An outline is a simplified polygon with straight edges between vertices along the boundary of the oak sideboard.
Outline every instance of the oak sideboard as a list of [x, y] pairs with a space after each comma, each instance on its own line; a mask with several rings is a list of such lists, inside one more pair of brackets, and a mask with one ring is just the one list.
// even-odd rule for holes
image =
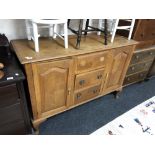
[[67, 110], [85, 103], [89, 101], [102, 96], [111, 92], [117, 91], [121, 91], [123, 82], [131, 59], [137, 42], [133, 40], [130, 41], [123, 37], [117, 36], [115, 39], [114, 43], [108, 42], [108, 46], [103, 44], [103, 36], [92, 35], [88, 35], [86, 38], [82, 38], [81, 43], [80, 49], [76, 50], [74, 46], [76, 41], [76, 36], [69, 36], [69, 48], [65, 49], [63, 46], [63, 41], [59, 40], [60, 39], [53, 40], [49, 38], [40, 38], [40, 52], [36, 53], [34, 50], [33, 42], [25, 40], [12, 40], [11, 44], [21, 64], [23, 64], [26, 73], [31, 101], [33, 116], [33, 124], [35, 128], [43, 121], [52, 116]]

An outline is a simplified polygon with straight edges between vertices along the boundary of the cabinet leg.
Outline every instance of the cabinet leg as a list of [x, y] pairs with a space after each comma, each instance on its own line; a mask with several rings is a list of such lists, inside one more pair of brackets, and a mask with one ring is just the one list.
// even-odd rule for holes
[[114, 97], [117, 99], [120, 97], [121, 91], [120, 89], [119, 91], [115, 91], [114, 93]]
[[34, 134], [38, 135], [39, 133], [39, 128], [40, 124], [47, 120], [48, 119], [43, 119], [34, 121], [33, 122]]

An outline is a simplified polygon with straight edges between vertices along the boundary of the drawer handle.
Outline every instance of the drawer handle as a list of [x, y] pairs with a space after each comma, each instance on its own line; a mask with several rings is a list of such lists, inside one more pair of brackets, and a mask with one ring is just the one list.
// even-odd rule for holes
[[101, 56], [100, 61], [103, 62], [105, 58], [103, 56], [102, 58]]
[[82, 95], [83, 94], [79, 93], [77, 95], [77, 99], [80, 99]]
[[142, 73], [141, 72], [140, 77], [143, 77], [145, 75]]
[[140, 34], [141, 37], [144, 37], [144, 34]]
[[96, 89], [94, 89], [93, 92], [93, 94], [96, 94], [98, 90]]
[[136, 59], [139, 59], [139, 56], [137, 54]]
[[152, 51], [151, 53], [150, 51], [150, 55], [153, 55]]
[[144, 66], [148, 66], [147, 62], [146, 64], [145, 62]]
[[127, 81], [130, 81], [130, 78], [128, 76]]
[[102, 77], [101, 73], [100, 75], [97, 75], [97, 79], [101, 79]]
[[132, 67], [131, 69], [132, 71], [135, 70], [135, 67]]
[[85, 82], [85, 80], [80, 80], [79, 83], [81, 85], [83, 85]]

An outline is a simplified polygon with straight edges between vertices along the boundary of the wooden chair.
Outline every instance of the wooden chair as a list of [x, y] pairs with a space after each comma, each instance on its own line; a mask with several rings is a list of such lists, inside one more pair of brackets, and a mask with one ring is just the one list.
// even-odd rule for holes
[[[122, 19], [120, 20], [129, 21], [127, 22], [131, 24], [123, 26], [121, 26], [123, 25], [119, 26], [119, 20], [121, 19], [112, 19], [114, 20], [110, 20], [112, 21], [110, 30], [112, 37], [111, 38], [111, 42], [113, 42], [115, 37], [116, 31], [119, 30], [125, 30], [129, 31], [128, 40], [132, 39], [131, 38], [131, 37], [133, 30], [135, 22], [135, 19]], [[103, 28], [103, 19], [100, 19], [99, 22], [99, 28]], [[100, 32], [97, 34], [100, 35]]]
[[[26, 20], [25, 21], [26, 25], [26, 29], [27, 35], [28, 40], [32, 40], [31, 39], [34, 41], [35, 49], [36, 52], [39, 52], [39, 40], [40, 34], [39, 36], [38, 29], [41, 28], [49, 28], [50, 32], [50, 37], [52, 33], [53, 38], [56, 38], [58, 35], [62, 40], [63, 38], [64, 42], [65, 48], [68, 48], [68, 34], [67, 23], [67, 19], [62, 20], [60, 19], [28, 19]], [[64, 33], [63, 35], [58, 33], [57, 30], [57, 25], [60, 25], [58, 24], [63, 25]], [[52, 32], [51, 30], [52, 28]]]

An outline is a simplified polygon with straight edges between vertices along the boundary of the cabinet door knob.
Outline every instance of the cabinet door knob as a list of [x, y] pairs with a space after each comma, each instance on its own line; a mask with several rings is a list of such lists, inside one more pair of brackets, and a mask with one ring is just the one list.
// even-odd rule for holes
[[135, 67], [131, 67], [132, 72], [134, 69], [135, 71]]
[[79, 83], [81, 85], [83, 85], [85, 82], [85, 80], [80, 80]]
[[151, 53], [150, 51], [150, 55], [153, 55], [152, 51]]
[[100, 75], [97, 75], [97, 79], [101, 79], [102, 77], [101, 73]]
[[103, 62], [105, 58], [103, 56], [102, 58], [101, 56], [100, 61]]

